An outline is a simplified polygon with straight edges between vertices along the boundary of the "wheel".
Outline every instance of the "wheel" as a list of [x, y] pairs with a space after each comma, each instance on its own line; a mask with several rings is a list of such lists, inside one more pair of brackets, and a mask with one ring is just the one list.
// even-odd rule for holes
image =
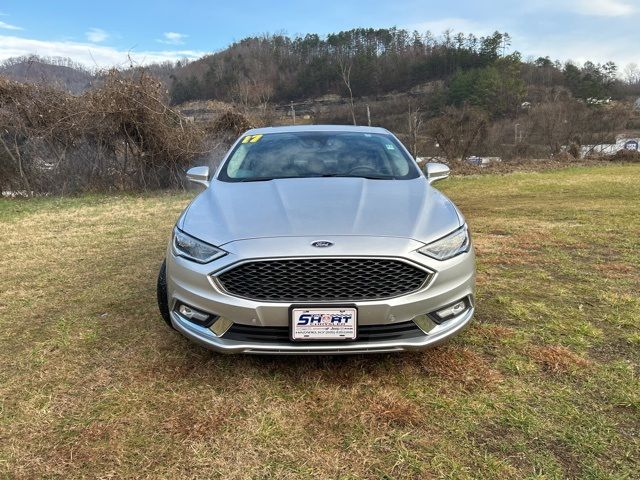
[[167, 292], [166, 275], [166, 260], [163, 260], [158, 276], [157, 283], [157, 297], [158, 307], [162, 317], [169, 327], [174, 328], [171, 322], [169, 311]]

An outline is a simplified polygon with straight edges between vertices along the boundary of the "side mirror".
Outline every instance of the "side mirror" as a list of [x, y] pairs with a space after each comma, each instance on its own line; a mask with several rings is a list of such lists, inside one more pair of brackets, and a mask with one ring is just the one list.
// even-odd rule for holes
[[447, 178], [450, 174], [450, 170], [448, 166], [444, 164], [440, 163], [435, 163], [431, 162], [426, 164], [424, 168], [424, 172], [426, 176], [429, 183], [431, 184], [437, 181]]
[[189, 169], [186, 174], [187, 179], [192, 182], [203, 185], [208, 188], [209, 184], [209, 166], [197, 166]]

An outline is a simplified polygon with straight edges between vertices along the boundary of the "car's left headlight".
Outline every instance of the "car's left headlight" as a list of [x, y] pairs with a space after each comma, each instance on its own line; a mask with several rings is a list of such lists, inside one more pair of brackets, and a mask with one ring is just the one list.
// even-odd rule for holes
[[173, 238], [172, 242], [174, 254], [199, 263], [208, 263], [227, 254], [227, 252], [193, 237], [175, 227], [173, 233]]
[[470, 239], [468, 230], [466, 224], [450, 234], [417, 250], [423, 254], [438, 260], [446, 260], [460, 254], [468, 251], [470, 247]]

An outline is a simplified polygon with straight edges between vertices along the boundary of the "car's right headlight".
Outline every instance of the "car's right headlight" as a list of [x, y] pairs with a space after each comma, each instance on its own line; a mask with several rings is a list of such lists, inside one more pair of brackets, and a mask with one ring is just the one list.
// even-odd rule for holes
[[417, 250], [423, 254], [438, 260], [446, 260], [469, 250], [470, 246], [470, 239], [468, 230], [466, 224], [450, 234]]
[[172, 245], [174, 254], [199, 263], [207, 263], [226, 255], [225, 251], [195, 238], [175, 227], [173, 233]]

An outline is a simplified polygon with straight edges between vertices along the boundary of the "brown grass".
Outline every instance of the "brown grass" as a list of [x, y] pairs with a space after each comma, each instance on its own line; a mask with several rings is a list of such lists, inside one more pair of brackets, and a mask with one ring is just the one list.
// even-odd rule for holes
[[479, 354], [469, 348], [448, 345], [430, 350], [421, 355], [421, 364], [426, 374], [438, 378], [448, 380], [445, 384], [471, 391], [493, 386], [501, 381], [501, 375]]
[[371, 425], [372, 428], [378, 428], [381, 426], [391, 427], [396, 426], [402, 427], [415, 426], [425, 422], [426, 418], [425, 413], [421, 411], [418, 405], [403, 397], [394, 389], [383, 390], [375, 397], [370, 399], [369, 404], [366, 409], [361, 415], [363, 422]]
[[590, 361], [578, 355], [567, 348], [562, 346], [542, 346], [540, 347], [533, 347], [529, 348], [528, 353], [538, 364], [540, 364], [544, 371], [552, 373], [565, 373], [580, 368], [589, 367]]
[[422, 353], [347, 357], [252, 357], [216, 355], [188, 342], [163, 324], [155, 306], [155, 278], [173, 222], [191, 195], [99, 196], [0, 202], [0, 440], [0, 478], [286, 478], [402, 479], [409, 478], [633, 478], [640, 468], [638, 440], [640, 304], [633, 274], [603, 278], [600, 274], [612, 261], [616, 272], [635, 267], [640, 259], [632, 239], [640, 231], [637, 190], [638, 166], [454, 179], [443, 185], [469, 220], [478, 249], [477, 317], [469, 329], [446, 345]]

